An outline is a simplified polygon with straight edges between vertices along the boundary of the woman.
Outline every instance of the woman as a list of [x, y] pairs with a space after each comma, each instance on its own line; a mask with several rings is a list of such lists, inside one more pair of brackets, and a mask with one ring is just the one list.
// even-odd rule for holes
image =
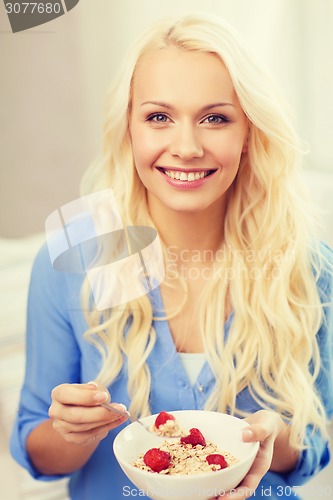
[[152, 226], [157, 229], [164, 251], [166, 278], [158, 289], [125, 303], [99, 312], [81, 275], [54, 272], [45, 248], [37, 257], [32, 276], [29, 304], [27, 371], [17, 420], [12, 439], [12, 455], [35, 476], [45, 480], [71, 474], [70, 491], [72, 499], [109, 498], [122, 498], [128, 491], [129, 483], [114, 460], [111, 442], [128, 417], [128, 412], [119, 404], [125, 416], [118, 418], [99, 404], [111, 398], [128, 406], [132, 418], [166, 410], [205, 408], [245, 417], [250, 424], [242, 439], [261, 443], [254, 465], [239, 487], [239, 498], [248, 498], [256, 489], [256, 497], [265, 496], [269, 486], [272, 498], [288, 497], [286, 486], [298, 486], [329, 462], [326, 425], [333, 412], [331, 364], [332, 342], [332, 251], [317, 241], [308, 204], [304, 201], [299, 174], [300, 147], [266, 75], [260, 70], [231, 29], [211, 18], [188, 16], [175, 21], [165, 21], [152, 28], [133, 49], [122, 72], [110, 92], [107, 107], [103, 155], [99, 163], [90, 169], [84, 181], [85, 194], [112, 187], [124, 226]]

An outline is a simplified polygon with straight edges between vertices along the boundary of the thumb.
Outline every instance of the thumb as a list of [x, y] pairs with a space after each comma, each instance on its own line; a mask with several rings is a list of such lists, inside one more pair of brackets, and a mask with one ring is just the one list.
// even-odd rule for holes
[[262, 442], [272, 436], [274, 432], [267, 426], [266, 426], [259, 424], [253, 424], [242, 430], [242, 438], [244, 442], [254, 442], [258, 441]]

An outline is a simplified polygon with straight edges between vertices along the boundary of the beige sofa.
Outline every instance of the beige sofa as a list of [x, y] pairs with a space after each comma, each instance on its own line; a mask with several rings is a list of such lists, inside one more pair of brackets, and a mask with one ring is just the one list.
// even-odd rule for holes
[[[66, 490], [66, 481], [47, 483], [35, 481], [12, 460], [8, 452], [8, 440], [19, 397], [19, 389], [22, 381], [24, 370], [24, 345], [25, 313], [28, 285], [31, 266], [33, 258], [44, 239], [44, 234], [38, 234], [30, 237], [16, 240], [10, 240], [0, 239], [0, 326], [0, 464], [0, 480], [1, 488], [0, 497], [9, 500], [36, 500], [40, 498], [44, 500], [63, 500], [67, 499]], [[324, 210], [323, 219], [324, 223], [323, 234], [325, 240], [333, 247], [333, 174], [308, 173], [309, 184], [315, 200]], [[315, 488], [322, 486], [331, 487], [331, 493], [333, 497], [333, 484], [332, 479], [328, 477], [328, 467], [306, 486], [302, 488], [303, 500], [311, 500], [317, 497], [314, 493]]]

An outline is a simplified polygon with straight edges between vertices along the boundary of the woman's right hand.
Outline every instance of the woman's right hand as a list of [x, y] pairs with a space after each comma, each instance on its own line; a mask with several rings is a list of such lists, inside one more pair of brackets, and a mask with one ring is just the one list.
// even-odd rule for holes
[[127, 420], [129, 416], [125, 406], [121, 404], [112, 403], [113, 407], [125, 413], [123, 417], [116, 414], [102, 407], [101, 403], [111, 400], [110, 394], [106, 388], [94, 382], [90, 382], [86, 384], [62, 384], [54, 388], [52, 392], [52, 403], [49, 409], [49, 415], [52, 420], [54, 429], [68, 442], [84, 446], [95, 442], [97, 445], [101, 440], [105, 438], [110, 430], [115, 428]]

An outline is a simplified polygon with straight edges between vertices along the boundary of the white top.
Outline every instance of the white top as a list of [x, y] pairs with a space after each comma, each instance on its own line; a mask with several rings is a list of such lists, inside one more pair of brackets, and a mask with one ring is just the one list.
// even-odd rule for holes
[[180, 352], [179, 355], [192, 386], [194, 385], [201, 370], [206, 360], [206, 353], [184, 353]]

